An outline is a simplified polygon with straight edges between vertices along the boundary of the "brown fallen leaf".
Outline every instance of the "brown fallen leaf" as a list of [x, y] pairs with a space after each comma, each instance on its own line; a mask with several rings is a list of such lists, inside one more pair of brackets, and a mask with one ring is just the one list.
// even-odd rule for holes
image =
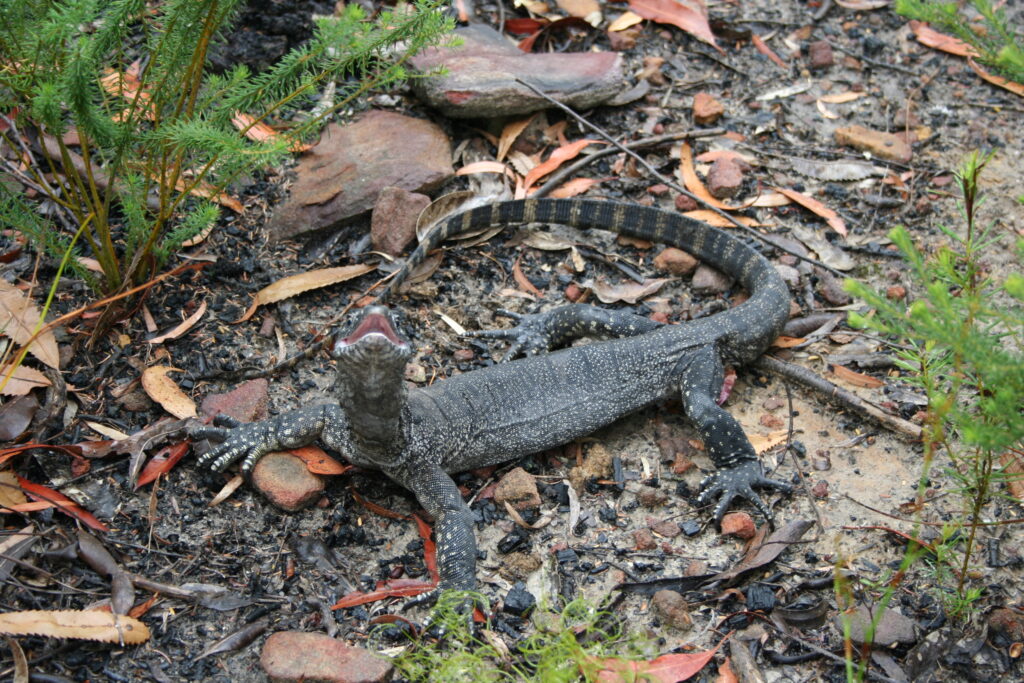
[[774, 189], [812, 212], [825, 219], [829, 226], [836, 232], [845, 238], [848, 233], [844, 222], [834, 210], [830, 209], [819, 201], [805, 194], [790, 189], [775, 187]]
[[611, 32], [619, 32], [629, 28], [643, 21], [643, 17], [631, 11], [627, 11], [609, 23], [607, 30]]
[[505, 157], [512, 145], [518, 137], [534, 120], [537, 116], [536, 112], [535, 114], [531, 115], [510, 123], [505, 126], [502, 131], [497, 148], [496, 162], [501, 162]]
[[670, 280], [669, 278], [658, 278], [654, 279], [647, 279], [642, 283], [632, 282], [632, 281], [619, 284], [611, 284], [603, 280], [599, 280], [585, 285], [594, 292], [603, 303], [609, 304], [621, 301], [635, 304], [640, 300], [656, 292]]
[[595, 185], [609, 179], [583, 178], [576, 178], [566, 182], [550, 192], [549, 196], [553, 198], [568, 198], [576, 196], [585, 192]]
[[831, 365], [832, 374], [837, 378], [855, 386], [867, 388], [878, 388], [884, 386], [884, 381], [872, 376], [856, 372], [841, 365]]
[[629, 0], [629, 6], [631, 10], [641, 17], [660, 23], [675, 25], [698, 39], [711, 45], [720, 51], [724, 52], [717, 44], [709, 24], [707, 8], [702, 0]]
[[171, 414], [180, 419], [195, 417], [197, 413], [195, 404], [178, 386], [174, 381], [166, 375], [170, 372], [181, 372], [182, 370], [167, 366], [150, 366], [144, 370], [141, 379], [142, 386], [146, 394]]
[[796, 519], [768, 535], [768, 525], [764, 525], [758, 530], [757, 535], [751, 542], [745, 555], [735, 566], [708, 578], [706, 584], [723, 580], [730, 581], [748, 571], [762, 567], [772, 561], [788, 548], [792, 544], [798, 542], [807, 531], [814, 525], [813, 521]]
[[[42, 314], [29, 297], [19, 289], [5, 280], [0, 279], [0, 334], [9, 337], [18, 344], [22, 345], [28, 342], [41, 322]], [[56, 339], [52, 331], [47, 331], [35, 339], [28, 348], [29, 353], [51, 368], [58, 369], [59, 357]]]
[[537, 287], [533, 285], [521, 270], [520, 262], [523, 255], [520, 254], [516, 259], [513, 266], [513, 275], [516, 282], [522, 290], [531, 294], [539, 298], [543, 298], [543, 295]]
[[705, 667], [728, 637], [719, 641], [714, 648], [702, 652], [665, 654], [649, 661], [634, 661], [617, 658], [591, 659], [590, 663], [601, 667], [597, 677], [598, 683], [621, 683], [625, 681], [643, 680], [658, 683], [675, 683], [688, 680], [693, 677]]
[[980, 56], [978, 52], [967, 43], [957, 38], [942, 33], [931, 28], [927, 23], [916, 20], [910, 20], [909, 25], [919, 42], [927, 46], [955, 55], [965, 57], [969, 56], [974, 57]]
[[[0, 471], [0, 506], [5, 507], [9, 507], [26, 503], [28, 500], [24, 493], [20, 488], [16, 475], [10, 470]], [[4, 543], [8, 542], [5, 539]]]
[[8, 365], [0, 368], [0, 378], [8, 378], [6, 383], [0, 386], [0, 394], [8, 396], [22, 396], [27, 394], [35, 388], [50, 386], [51, 382], [42, 372], [23, 365], [16, 366], [11, 372], [11, 367]]
[[845, 92], [831, 94], [822, 96], [818, 99], [823, 102], [833, 104], [839, 104], [851, 102], [865, 96], [866, 92], [856, 91], [843, 91]]
[[578, 156], [584, 148], [592, 144], [606, 144], [602, 141], [594, 139], [582, 139], [557, 148], [549, 155], [548, 159], [531, 169], [524, 177], [523, 184], [528, 194], [536, 181], [554, 171], [564, 163]]
[[971, 57], [967, 57], [968, 63], [975, 72], [975, 73], [988, 82], [1005, 89], [1019, 96], [1024, 97], [1024, 84], [1018, 83], [990, 73], [977, 64], [975, 60]]
[[200, 320], [207, 310], [207, 302], [204, 300], [193, 314], [171, 329], [164, 333], [151, 338], [146, 341], [151, 344], [158, 344], [170, 339], [176, 339], [184, 334], [196, 324]]
[[301, 448], [291, 449], [289, 452], [303, 461], [310, 472], [321, 475], [341, 475], [353, 469], [353, 465], [347, 465], [340, 463], [326, 453], [323, 449], [316, 446], [306, 446]]
[[603, 18], [600, 5], [597, 0], [556, 0], [557, 6], [573, 17], [577, 17], [596, 27], [602, 22]]
[[[704, 222], [716, 227], [732, 228], [735, 224], [711, 210], [703, 209], [688, 211], [682, 215]], [[763, 225], [754, 218], [749, 216], [739, 215], [735, 217], [739, 222], [748, 227], [757, 227]]]
[[12, 635], [36, 635], [49, 637], [82, 639], [120, 644], [139, 644], [147, 641], [150, 636], [149, 628], [142, 622], [129, 616], [119, 616], [105, 611], [24, 611], [0, 613], [0, 633]]
[[785, 442], [788, 436], [788, 429], [782, 429], [771, 432], [766, 435], [755, 433], [749, 434], [749, 439], [756, 452], [760, 454], [775, 446]]
[[256, 295], [251, 306], [236, 323], [245, 321], [252, 317], [259, 306], [287, 299], [298, 294], [349, 280], [375, 270], [376, 266], [365, 264], [319, 269], [285, 277], [260, 290]]
[[788, 68], [786, 64], [764, 41], [760, 36], [755, 33], [751, 33], [751, 41], [754, 46], [759, 52], [781, 68], [786, 69]]

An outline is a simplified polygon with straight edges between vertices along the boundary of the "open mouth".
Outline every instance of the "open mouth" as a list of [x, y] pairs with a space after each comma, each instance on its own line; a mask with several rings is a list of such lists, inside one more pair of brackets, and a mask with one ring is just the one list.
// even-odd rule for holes
[[406, 344], [398, 335], [394, 329], [388, 316], [381, 313], [367, 313], [353, 332], [341, 341], [348, 345], [353, 344], [366, 337], [374, 334], [383, 336], [396, 346], [405, 346]]

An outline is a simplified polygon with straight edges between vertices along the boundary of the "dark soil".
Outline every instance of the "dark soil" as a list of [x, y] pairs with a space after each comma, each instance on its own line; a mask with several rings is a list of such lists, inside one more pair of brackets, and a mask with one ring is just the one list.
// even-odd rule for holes
[[[713, 6], [724, 55], [673, 28], [647, 23], [625, 56], [628, 74], [637, 74], [647, 57], [664, 57], [663, 79], [641, 102], [586, 113], [588, 118], [623, 140], [689, 127], [693, 94], [706, 90], [725, 104], [724, 126], [745, 139], [734, 147], [760, 164], [747, 174], [746, 198], [768, 184], [806, 190], [840, 212], [851, 232], [843, 241], [808, 211], [791, 207], [750, 211], [773, 233], [787, 237], [797, 224], [827, 235], [857, 261], [850, 275], [882, 289], [897, 284], [916, 293], [903, 265], [887, 246], [887, 230], [904, 223], [928, 250], [949, 242], [936, 226], [960, 227], [948, 178], [969, 149], [996, 150], [982, 178], [988, 201], [982, 216], [1001, 237], [985, 261], [994, 273], [1020, 268], [1011, 247], [1023, 213], [1021, 99], [981, 81], [961, 59], [918, 46], [902, 18], [888, 11], [854, 12], [835, 7], [817, 23], [805, 3], [760, 1]], [[294, 515], [278, 511], [246, 484], [217, 507], [208, 504], [231, 476], [198, 472], [187, 457], [158, 487], [127, 488], [128, 458], [113, 454], [74, 479], [67, 456], [36, 451], [15, 463], [18, 474], [78, 499], [112, 528], [101, 540], [128, 571], [165, 584], [207, 584], [227, 588], [243, 605], [222, 598], [206, 605], [159, 597], [142, 617], [154, 634], [145, 646], [122, 648], [87, 642], [21, 638], [32, 670], [76, 680], [260, 681], [259, 650], [269, 632], [290, 629], [331, 632], [356, 644], [366, 643], [370, 618], [399, 608], [386, 602], [330, 612], [340, 596], [391, 577], [426, 577], [421, 542], [413, 522], [381, 516], [359, 502], [364, 500], [405, 516], [419, 509], [411, 495], [371, 472], [332, 478], [322, 502]], [[478, 519], [480, 589], [497, 604], [520, 578], [537, 598], [550, 598], [552, 577], [562, 595], [602, 600], [623, 580], [639, 581], [731, 567], [744, 555], [742, 542], [719, 535], [692, 500], [703, 473], [711, 468], [676, 405], [668, 404], [624, 420], [583, 443], [584, 455], [600, 444], [624, 463], [626, 489], [594, 483], [581, 494], [582, 522], [570, 530], [564, 485], [577, 453], [575, 445], [504, 465], [488, 476], [460, 475]], [[279, 357], [279, 333], [290, 353], [307, 346], [377, 279], [377, 274], [265, 307], [249, 322], [235, 324], [257, 290], [287, 275], [315, 268], [374, 260], [362, 241], [370, 221], [309, 243], [268, 244], [261, 229], [272, 206], [288, 193], [288, 169], [275, 169], [236, 191], [248, 210], [240, 219], [229, 214], [203, 245], [191, 252], [214, 261], [150, 292], [144, 302], [160, 330], [171, 328], [206, 300], [210, 311], [185, 337], [150, 346], [142, 314], [132, 315], [90, 349], [87, 321], [69, 325], [62, 336], [70, 398], [61, 425], [43, 435], [48, 444], [69, 444], [96, 438], [86, 419], [133, 433], [166, 415], [137, 388], [141, 369], [158, 363], [182, 369], [171, 377], [196, 400], [235, 385], [201, 378], [244, 365], [266, 365]], [[792, 480], [795, 462], [811, 486], [828, 484], [824, 499], [798, 492], [772, 501], [778, 521], [821, 518], [822, 523], [758, 577], [784, 605], [805, 596], [830, 603], [827, 624], [795, 634], [842, 657], [832, 583], [800, 588], [801, 582], [829, 575], [840, 555], [854, 580], [885, 582], [903, 555], [904, 541], [886, 529], [912, 530], [900, 505], [914, 499], [921, 468], [921, 449], [803, 389], [793, 388], [794, 456], [771, 451], [764, 457], [777, 478]], [[427, 382], [500, 360], [502, 348], [460, 338], [440, 319], [443, 313], [471, 330], [504, 325], [495, 308], [529, 311], [565, 302], [566, 288], [589, 278], [626, 281], [619, 269], [590, 258], [582, 276], [565, 269], [566, 253], [509, 245], [514, 229], [472, 248], [451, 248], [437, 273], [396, 302]], [[917, 623], [917, 642], [936, 630], [946, 643], [933, 674], [906, 655], [915, 643], [888, 649], [886, 676], [916, 680], [1016, 680], [1023, 675], [1005, 637], [986, 626], [989, 610], [1021, 604], [1021, 536], [1013, 526], [984, 529], [977, 554], [970, 582], [986, 591], [968, 621], [946, 621], [936, 597], [955, 583], [919, 563], [903, 579], [894, 608]], [[660, 653], [690, 642], [701, 649], [717, 642], [715, 629], [765, 633], [759, 665], [769, 678], [843, 680], [843, 666], [823, 657], [783, 664], [785, 657], [809, 652], [772, 625], [741, 617], [753, 580], [743, 580], [731, 594], [687, 592], [696, 628], [687, 634], [663, 626], [643, 596], [629, 595], [617, 608], [635, 629], [660, 637]], [[85, 565], [52, 554], [75, 539], [74, 521], [51, 510], [8, 521], [12, 530], [28, 524], [43, 538], [22, 559], [47, 573], [5, 566], [4, 610], [81, 609], [109, 596], [109, 581]], [[852, 124], [896, 132], [927, 126], [910, 163], [874, 162], [908, 178], [905, 195], [878, 180], [825, 183], [793, 171], [792, 158], [863, 159], [861, 154], [835, 144], [832, 130]], [[267, 64], [309, 33], [311, 11], [330, 12], [330, 3], [252, 2], [218, 63]], [[551, 525], [527, 533], [520, 551], [542, 559], [568, 546], [576, 555], [521, 577], [513, 570], [523, 555], [504, 556], [496, 546], [517, 526], [481, 490], [517, 465], [536, 475]], [[727, 406], [751, 434], [785, 430], [789, 391], [781, 379], [742, 369]], [[334, 374], [325, 355], [271, 380], [270, 413], [275, 414], [328, 397]], [[800, 47], [824, 38], [835, 48], [835, 66], [810, 75], [805, 57], [791, 57], [783, 71], [750, 46], [746, 33], [789, 35], [803, 27]], [[709, 314], [729, 306], [740, 290], [700, 297], [679, 279], [633, 310], [642, 315], [665, 311], [673, 323]], [[674, 206], [674, 195], [648, 192], [660, 180], [613, 167], [614, 155], [584, 171], [590, 177], [609, 178], [587, 195]], [[830, 354], [885, 352], [878, 339], [848, 333], [782, 355], [822, 374]], [[757, 95], [810, 78], [817, 93], [862, 90], [868, 95], [852, 104], [830, 105], [842, 118], [824, 119], [810, 94], [763, 102]], [[376, 103], [437, 120], [451, 135], [453, 149], [468, 139], [479, 145], [484, 122], [447, 121], [420, 106], [407, 90], [396, 90]], [[847, 387], [912, 419], [920, 408], [884, 368], [851, 367], [886, 381], [887, 390]], [[597, 252], [616, 255], [648, 277], [663, 276], [650, 264], [658, 249], [637, 249], [606, 235], [580, 238]], [[845, 309], [822, 298], [825, 276], [807, 270], [793, 295], [803, 313]], [[934, 474], [926, 518], [943, 521], [962, 516], [947, 476]], [[266, 632], [234, 652], [200, 657], [219, 640], [261, 619], [269, 620]], [[676, 521], [695, 536], [655, 537], [655, 548], [638, 552], [634, 533], [653, 521]], [[609, 48], [606, 32], [553, 35], [551, 49]], [[545, 301], [508, 296], [515, 260]], [[65, 280], [56, 306], [61, 314], [86, 302], [84, 287]], [[666, 146], [643, 155], [670, 177], [678, 164]], [[661, 507], [643, 508], [638, 499], [651, 485], [670, 495]], [[666, 440], [699, 466], [677, 476]], [[993, 520], [1022, 517], [1020, 506], [1004, 502], [989, 511]], [[494, 5], [482, 5], [478, 18], [496, 24]], [[6, 275], [31, 279], [30, 262]], [[592, 136], [570, 122], [568, 139]], [[856, 598], [865, 602], [874, 592], [854, 586]], [[511, 619], [503, 637], [526, 625]], [[456, 178], [444, 192], [466, 187]], [[153, 595], [139, 588], [138, 603]], [[623, 7], [603, 8], [613, 18]]]

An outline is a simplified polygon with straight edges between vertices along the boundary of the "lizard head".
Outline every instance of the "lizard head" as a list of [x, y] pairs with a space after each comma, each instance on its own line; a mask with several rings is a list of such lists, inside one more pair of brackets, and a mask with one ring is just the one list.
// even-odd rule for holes
[[337, 364], [339, 397], [343, 403], [353, 403], [382, 415], [401, 409], [405, 395], [404, 376], [405, 366], [413, 354], [412, 347], [396, 331], [393, 317], [389, 309], [383, 306], [371, 306], [364, 309], [353, 322], [347, 335], [337, 340], [331, 350]]

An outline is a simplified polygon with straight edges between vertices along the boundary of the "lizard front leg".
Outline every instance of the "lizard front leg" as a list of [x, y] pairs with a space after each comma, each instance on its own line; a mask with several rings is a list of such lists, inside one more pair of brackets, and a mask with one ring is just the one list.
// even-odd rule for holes
[[719, 523], [732, 502], [737, 496], [748, 499], [767, 520], [772, 518], [771, 512], [755, 491], [753, 487], [774, 488], [789, 493], [793, 488], [786, 483], [764, 477], [762, 465], [752, 445], [737, 420], [717, 404], [716, 400], [723, 381], [724, 370], [715, 348], [710, 344], [695, 350], [688, 358], [681, 376], [680, 389], [684, 410], [699, 432], [708, 454], [718, 469], [703, 481], [698, 501], [701, 505], [720, 495], [715, 511], [715, 519]]
[[251, 423], [242, 423], [226, 416], [218, 416], [214, 426], [202, 425], [189, 428], [189, 436], [198, 439], [208, 439], [218, 443], [199, 458], [197, 464], [201, 467], [221, 472], [235, 461], [242, 459], [241, 472], [248, 475], [257, 462], [266, 454], [274, 451], [301, 447], [320, 439], [328, 446], [344, 453], [348, 452], [347, 419], [338, 404], [323, 404], [287, 412], [273, 418]]
[[662, 324], [625, 311], [605, 309], [586, 304], [570, 304], [534, 314], [520, 314], [502, 309], [496, 311], [502, 315], [513, 318], [516, 324], [511, 328], [486, 330], [466, 333], [470, 337], [508, 340], [511, 344], [505, 356], [505, 360], [513, 359], [520, 353], [532, 355], [566, 346], [577, 339], [588, 337], [611, 338], [630, 337], [658, 329]]

